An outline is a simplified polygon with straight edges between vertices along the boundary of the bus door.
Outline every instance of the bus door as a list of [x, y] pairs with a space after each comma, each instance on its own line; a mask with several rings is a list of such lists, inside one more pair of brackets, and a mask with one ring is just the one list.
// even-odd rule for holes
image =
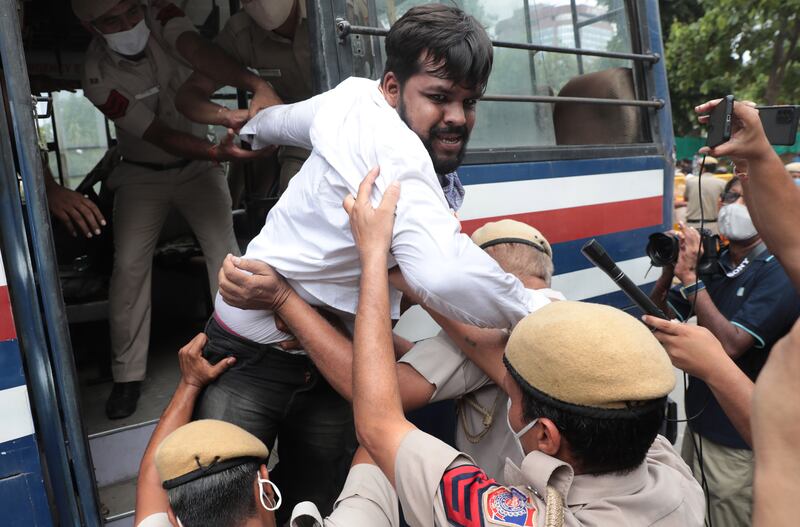
[[[458, 216], [467, 235], [485, 222], [508, 217], [534, 225], [553, 243], [556, 275], [552, 285], [573, 300], [590, 300], [629, 309], [629, 301], [603, 273], [595, 268], [580, 254], [580, 246], [595, 237], [638, 285], [648, 287], [658, 278], [650, 269], [645, 250], [648, 234], [670, 227], [672, 180], [672, 127], [656, 0], [573, 0], [556, 3], [539, 0], [489, 1], [456, 1], [457, 5], [482, 22], [494, 44], [494, 65], [486, 92], [478, 107], [477, 121], [459, 174], [468, 191]], [[320, 28], [317, 45], [325, 62], [319, 70], [318, 80], [323, 87], [331, 87], [350, 75], [381, 78], [384, 60], [383, 41], [390, 25], [408, 9], [425, 2], [385, 0], [318, 0], [317, 24]], [[398, 327], [415, 340], [430, 335], [437, 329], [420, 310], [411, 311]]]

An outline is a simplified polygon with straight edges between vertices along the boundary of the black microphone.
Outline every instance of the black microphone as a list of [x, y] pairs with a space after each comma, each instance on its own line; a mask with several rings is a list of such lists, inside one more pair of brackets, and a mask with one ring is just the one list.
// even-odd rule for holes
[[608, 255], [602, 246], [595, 238], [583, 245], [581, 251], [590, 262], [607, 274], [628, 297], [633, 302], [647, 314], [666, 320], [669, 319], [660, 308], [638, 287], [633, 282], [616, 264]]

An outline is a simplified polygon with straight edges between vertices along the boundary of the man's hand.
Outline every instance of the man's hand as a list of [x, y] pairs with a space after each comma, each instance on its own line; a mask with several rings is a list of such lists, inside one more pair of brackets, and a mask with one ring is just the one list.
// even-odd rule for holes
[[[710, 154], [717, 157], [724, 156], [731, 157], [737, 165], [744, 160], [774, 155], [774, 152], [767, 139], [757, 110], [754, 103], [750, 101], [736, 101], [733, 107], [731, 134], [730, 140], [713, 148], [707, 147], [701, 148], [699, 152], [705, 154]], [[708, 122], [710, 113], [722, 99], [715, 99], [695, 107], [695, 112], [702, 115], [698, 120], [704, 124]]]
[[221, 126], [233, 130], [236, 134], [246, 124], [250, 117], [248, 111], [244, 109], [233, 109], [225, 108], [221, 110], [222, 115]]
[[680, 250], [677, 262], [675, 266], [674, 273], [685, 286], [695, 283], [697, 279], [696, 269], [699, 256], [702, 256], [702, 247], [700, 243], [701, 238], [698, 230], [694, 228], [688, 227], [681, 223], [681, 230], [675, 232], [680, 242]]
[[181, 373], [181, 382], [186, 385], [195, 387], [201, 389], [214, 380], [232, 365], [236, 360], [233, 356], [219, 361], [216, 365], [211, 365], [206, 359], [202, 357], [202, 351], [207, 341], [206, 334], [200, 333], [193, 338], [190, 342], [179, 350], [178, 354]]
[[254, 90], [248, 111], [248, 119], [252, 118], [260, 111], [265, 108], [284, 103], [277, 94], [272, 86], [268, 82], [264, 81]]
[[386, 190], [378, 208], [373, 208], [370, 201], [370, 195], [375, 181], [381, 170], [377, 167], [370, 170], [360, 185], [356, 198], [348, 194], [343, 202], [343, 206], [350, 218], [351, 229], [363, 263], [363, 261], [377, 255], [385, 256], [389, 251], [392, 239], [395, 209], [400, 195], [400, 184], [396, 181], [392, 182]]
[[50, 211], [67, 229], [76, 238], [78, 229], [88, 238], [101, 234], [101, 226], [106, 226], [106, 220], [96, 205], [90, 200], [79, 193], [61, 186], [54, 182], [47, 186], [47, 198]]
[[234, 142], [235, 131], [229, 127], [226, 137], [218, 144], [213, 145], [209, 150], [211, 159], [218, 162], [224, 161], [247, 160], [268, 157], [274, 153], [277, 147], [273, 146], [269, 146], [258, 150], [246, 150], [238, 146]]
[[225, 259], [218, 276], [219, 282], [219, 291], [224, 301], [230, 305], [242, 309], [257, 309], [273, 311], [278, 311], [283, 304], [293, 291], [287, 282], [266, 263], [258, 260], [241, 258], [228, 255]]
[[730, 360], [721, 344], [708, 329], [701, 326], [680, 323], [675, 320], [665, 320], [645, 314], [643, 319], [646, 324], [656, 329], [654, 335], [665, 348], [674, 366], [698, 378], [705, 380], [709, 378], [721, 362]]

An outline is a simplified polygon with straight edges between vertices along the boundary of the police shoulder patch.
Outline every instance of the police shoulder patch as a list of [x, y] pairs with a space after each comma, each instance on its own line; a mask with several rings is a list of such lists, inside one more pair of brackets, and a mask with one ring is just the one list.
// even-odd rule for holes
[[446, 517], [450, 525], [457, 527], [480, 527], [484, 525], [481, 507], [481, 498], [486, 491], [499, 485], [495, 480], [488, 477], [481, 469], [474, 465], [469, 464], [451, 468], [445, 472], [440, 483], [440, 492]]
[[129, 100], [117, 90], [112, 89], [105, 103], [99, 106], [97, 108], [110, 119], [113, 120], [119, 119], [125, 115], [129, 104]]
[[536, 516], [537, 510], [532, 498], [515, 488], [499, 486], [485, 493], [483, 497], [483, 514], [489, 525], [494, 525], [514, 527], [532, 527], [536, 525]]

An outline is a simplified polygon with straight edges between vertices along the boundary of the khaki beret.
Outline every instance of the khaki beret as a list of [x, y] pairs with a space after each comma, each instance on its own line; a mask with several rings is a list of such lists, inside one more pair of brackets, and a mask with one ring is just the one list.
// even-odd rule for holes
[[472, 234], [472, 241], [483, 249], [495, 245], [503, 243], [523, 243], [534, 247], [543, 252], [552, 258], [552, 249], [546, 238], [535, 228], [527, 224], [517, 221], [508, 219], [504, 219], [496, 222], [488, 222], [478, 229]]
[[719, 164], [718, 159], [712, 156], [708, 155], [706, 155], [704, 164], [707, 165], [716, 164], [714, 165]]
[[100, 17], [109, 11], [123, 0], [72, 0], [72, 8], [75, 14], [81, 21], [90, 22]]
[[793, 162], [785, 165], [785, 169], [789, 172], [800, 172], [800, 162]]
[[198, 420], [179, 427], [163, 440], [156, 451], [155, 464], [165, 489], [169, 489], [205, 476], [223, 471], [250, 461], [266, 461], [269, 453], [263, 442], [242, 428], [227, 422], [216, 420]]
[[566, 301], [550, 303], [524, 318], [514, 329], [507, 343], [504, 360], [509, 371], [525, 392], [567, 410], [592, 416], [627, 417], [637, 413], [630, 410], [653, 408], [643, 403], [663, 398], [673, 389], [675, 382], [673, 368], [666, 352], [647, 327], [635, 318], [618, 309], [600, 304]]

